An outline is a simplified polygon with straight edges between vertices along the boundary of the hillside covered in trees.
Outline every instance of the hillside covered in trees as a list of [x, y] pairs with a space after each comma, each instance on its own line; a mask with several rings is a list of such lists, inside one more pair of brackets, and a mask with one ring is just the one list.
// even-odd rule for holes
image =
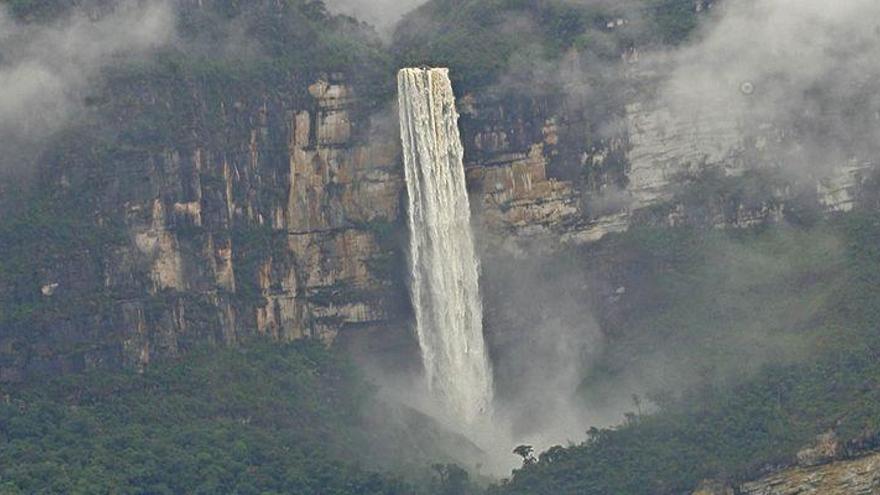
[[[639, 53], [665, 53], [696, 41], [722, 1], [428, 0], [403, 17], [390, 37], [318, 0], [185, 0], [121, 3], [108, 0], [0, 0], [0, 80], [12, 84], [29, 59], [45, 61], [64, 83], [45, 95], [47, 104], [12, 112], [23, 93], [0, 93], [0, 116], [14, 116], [0, 130], [0, 494], [55, 493], [415, 494], [434, 495], [576, 494], [653, 495], [691, 493], [706, 479], [733, 487], [800, 462], [797, 454], [831, 431], [842, 447], [830, 464], [880, 447], [880, 225], [876, 171], [857, 169], [862, 192], [839, 210], [821, 211], [812, 171], [669, 173], [674, 199], [636, 211], [633, 223], [582, 244], [555, 240], [552, 252], [503, 251], [516, 242], [480, 245], [491, 354], [510, 375], [496, 377], [501, 414], [522, 407], [515, 426], [528, 433], [557, 412], [540, 394], [512, 393], [518, 382], [553, 372], [553, 364], [509, 349], [549, 347], [540, 332], [519, 343], [506, 322], [543, 329], [539, 305], [560, 313], [554, 324], [598, 328], [589, 345], [562, 339], [560, 347], [587, 348], [573, 378], [577, 424], [558, 445], [487, 446], [454, 432], [456, 428], [397, 401], [406, 387], [378, 372], [362, 354], [377, 352], [382, 363], [406, 368], [416, 361], [407, 288], [403, 182], [394, 118], [394, 74], [400, 66], [449, 66], [459, 104], [469, 174], [492, 177], [471, 195], [479, 243], [492, 236], [482, 230], [483, 198], [507, 194], [503, 167], [522, 159], [531, 168], [543, 152], [547, 167], [525, 181], [510, 171], [511, 188], [545, 192], [548, 197], [526, 198], [541, 207], [599, 213], [625, 203], [634, 165], [624, 157], [633, 145], [617, 136], [642, 130], [622, 123], [642, 108], [629, 99], [657, 76], [633, 77]], [[112, 29], [78, 40], [79, 27], [149, 4], [160, 10], [134, 41]], [[802, 114], [822, 122], [857, 120], [858, 103], [835, 115], [806, 97]], [[754, 154], [767, 139], [751, 136], [734, 161], [773, 161]], [[792, 130], [837, 139], [841, 126], [811, 126], [803, 119]], [[736, 98], [752, 98], [757, 84], [735, 80]], [[521, 197], [496, 206], [517, 221]], [[146, 261], [134, 258], [130, 245], [156, 250]], [[59, 63], [54, 52], [94, 54]], [[588, 220], [564, 219], [564, 228], [581, 228]], [[805, 92], [840, 103], [817, 86]], [[759, 221], [742, 212], [752, 205], [764, 215]], [[494, 465], [520, 464], [503, 474]], [[868, 84], [856, 79], [860, 99]]]

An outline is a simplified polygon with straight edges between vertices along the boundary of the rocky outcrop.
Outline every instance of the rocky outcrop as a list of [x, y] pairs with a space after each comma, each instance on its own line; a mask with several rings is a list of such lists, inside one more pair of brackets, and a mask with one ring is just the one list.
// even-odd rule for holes
[[815, 466], [830, 462], [840, 458], [844, 452], [843, 444], [838, 439], [836, 434], [833, 431], [822, 434], [817, 437], [815, 445], [804, 449], [797, 453], [797, 461], [799, 466], [806, 467]]
[[[469, 184], [475, 199], [472, 204], [489, 248], [500, 245], [515, 252], [530, 249], [546, 250], [565, 242], [599, 239], [609, 232], [619, 231], [626, 228], [621, 212], [609, 206], [614, 200], [604, 200], [604, 192], [611, 197], [625, 179], [625, 164], [619, 160], [623, 154], [624, 141], [613, 139], [604, 141], [601, 146], [588, 146], [581, 139], [589, 131], [585, 122], [577, 116], [563, 115], [564, 95], [547, 95], [524, 98], [514, 96], [468, 95], [461, 102], [463, 138], [466, 150], [465, 158]], [[605, 204], [588, 200], [601, 195]]]
[[[545, 247], [596, 242], [610, 233], [625, 231], [633, 224], [647, 223], [671, 226], [685, 224], [740, 228], [783, 221], [787, 205], [802, 184], [777, 180], [782, 173], [775, 167], [754, 160], [762, 151], [753, 145], [761, 140], [747, 140], [733, 127], [707, 116], [698, 127], [673, 119], [663, 110], [650, 111], [635, 103], [627, 108], [628, 127], [625, 134], [605, 142], [606, 150], [595, 152], [579, 164], [583, 176], [596, 176], [592, 168], [601, 165], [609, 154], [615, 157], [612, 166], [618, 169], [618, 176], [600, 175], [599, 182], [571, 182], [548, 176], [547, 169], [553, 157], [546, 152], [547, 142], [536, 142], [528, 153], [500, 154], [497, 162], [470, 164], [469, 180], [480, 205], [483, 224], [499, 245], [515, 246], [539, 244]], [[833, 168], [814, 181], [815, 208], [831, 212], [846, 212], [855, 209], [864, 185], [874, 169], [873, 163], [855, 162], [850, 165]], [[753, 186], [740, 179], [745, 175], [762, 176]], [[730, 190], [711, 190], [726, 185], [735, 188]]]
[[710, 480], [706, 480], [700, 484], [696, 491], [694, 491], [692, 495], [735, 495], [734, 489], [726, 484], [719, 482]]
[[870, 445], [876, 446], [876, 434], [867, 433], [855, 440], [844, 442], [839, 439], [833, 430], [817, 436], [815, 444], [798, 452], [796, 464], [779, 469], [756, 480], [741, 484], [736, 489], [730, 484], [712, 480], [706, 480], [694, 491], [693, 495], [791, 495], [866, 495], [880, 492], [880, 452], [863, 449]]
[[542, 144], [535, 144], [527, 154], [509, 156], [504, 162], [487, 165], [479, 165], [469, 168], [467, 175], [469, 182], [477, 185], [479, 201], [475, 206], [479, 213], [477, 217], [487, 232], [496, 236], [496, 240], [536, 239], [541, 240], [553, 239], [565, 234], [564, 226], [577, 220], [578, 211], [575, 190], [570, 182], [548, 179]]
[[739, 491], [745, 495], [870, 495], [880, 492], [880, 453], [870, 453], [857, 458], [816, 466], [802, 466], [782, 471], [743, 485]]
[[875, 166], [870, 162], [853, 159], [845, 165], [834, 167], [831, 172], [817, 182], [817, 195], [820, 203], [826, 210], [834, 212], [850, 212], [857, 206], [859, 197], [862, 194]]

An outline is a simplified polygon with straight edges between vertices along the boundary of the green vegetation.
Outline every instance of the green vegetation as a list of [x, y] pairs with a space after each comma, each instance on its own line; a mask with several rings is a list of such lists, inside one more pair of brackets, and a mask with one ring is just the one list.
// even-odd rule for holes
[[[880, 215], [861, 213], [824, 222], [806, 214], [792, 227], [725, 232], [690, 229], [642, 228], [611, 238], [599, 247], [620, 256], [635, 283], [625, 288], [629, 311], [609, 328], [607, 348], [585, 377], [580, 390], [590, 403], [612, 402], [618, 383], [643, 382], [654, 411], [632, 413], [620, 428], [590, 431], [581, 445], [553, 448], [533, 458], [529, 448], [518, 449], [526, 463], [509, 481], [489, 490], [499, 494], [672, 494], [690, 491], [702, 478], [749, 479], [768, 466], [787, 462], [818, 433], [835, 425], [844, 441], [876, 434], [880, 425]], [[407, 18], [396, 34], [391, 54], [368, 28], [347, 17], [330, 15], [320, 0], [248, 1], [218, 0], [205, 9], [184, 9], [179, 20], [180, 43], [161, 49], [157, 56], [106, 69], [102, 85], [86, 97], [81, 128], [59, 136], [41, 159], [71, 173], [63, 190], [4, 191], [0, 226], [0, 327], [11, 356], [28, 337], [49, 347], [55, 343], [31, 332], [42, 324], [98, 315], [110, 298], [102, 282], [107, 258], [126, 238], [117, 218], [98, 218], [104, 191], [118, 189], [144, 199], [157, 195], [143, 168], [171, 150], [188, 151], [195, 140], [222, 153], [257, 126], [253, 114], [235, 114], [236, 103], [253, 110], [267, 101], [285, 104], [305, 98], [308, 84], [338, 72], [377, 106], [390, 94], [392, 65], [449, 65], [459, 88], [470, 90], [498, 84], [510, 71], [531, 66], [553, 75], [570, 52], [604, 67], [633, 45], [683, 42], [698, 25], [691, 0], [634, 0], [627, 2], [572, 2], [564, 0], [432, 0]], [[385, 494], [420, 491], [394, 476], [373, 472], [382, 432], [363, 420], [372, 404], [370, 390], [343, 358], [310, 341], [286, 346], [255, 341], [236, 350], [202, 350], [184, 361], [154, 365], [144, 373], [95, 372], [0, 388], [0, 493], [270, 493]], [[238, 296], [246, 303], [260, 302], [259, 264], [284, 252], [284, 236], [264, 228], [238, 228], [232, 231]], [[761, 177], [699, 176], [681, 199], [691, 212], [720, 199], [736, 205], [767, 197], [776, 184]], [[50, 22], [76, 3], [62, 0], [0, 0], [16, 18], [29, 22]], [[370, 269], [388, 275], [401, 268], [395, 224], [378, 220], [367, 225], [387, 255], [370, 261]], [[464, 470], [450, 464], [435, 464], [433, 481], [424, 480], [425, 491], [459, 495], [478, 491]], [[48, 299], [39, 292], [58, 266], [73, 267], [57, 294]], [[344, 300], [352, 289], [341, 285], [310, 296], [315, 303]], [[284, 126], [271, 122], [266, 148], [284, 149]], [[188, 318], [209, 321], [208, 308], [188, 303]], [[156, 313], [169, 304], [162, 293], [151, 299], [146, 312]], [[227, 46], [237, 30], [255, 46]], [[220, 191], [225, 185], [205, 174], [203, 187]], [[201, 236], [200, 228], [181, 226], [182, 238]], [[40, 185], [61, 183], [37, 178]]]
[[[321, 0], [287, 0], [283, 2], [240, 2], [228, 0], [215, 3], [211, 9], [183, 9], [180, 30], [188, 43], [176, 48], [181, 59], [179, 66], [205, 77], [235, 78], [247, 80], [253, 84], [275, 86], [292, 81], [309, 84], [323, 75], [339, 73], [346, 75], [346, 80], [366, 90], [369, 96], [377, 96], [388, 90], [382, 83], [392, 81], [389, 77], [391, 61], [375, 33], [352, 18], [330, 14]], [[256, 43], [252, 48], [229, 46], [223, 55], [218, 56], [215, 50], [204, 50], [205, 46], [225, 46], [237, 37], [239, 42]], [[243, 33], [236, 34], [231, 26], [243, 26]]]
[[[390, 95], [391, 59], [375, 32], [367, 26], [349, 17], [330, 14], [322, 0], [298, 0], [241, 2], [237, 0], [216, 0], [204, 3], [182, 2], [177, 7], [177, 32], [180, 40], [159, 50], [158, 57], [132, 60], [110, 70], [116, 75], [129, 75], [140, 82], [148, 81], [154, 84], [169, 79], [198, 80], [209, 91], [217, 89], [229, 96], [240, 87], [277, 88], [288, 86], [287, 91], [303, 95], [307, 85], [334, 72], [344, 75], [347, 81], [363, 88], [366, 96], [377, 97]], [[0, 0], [0, 8], [5, 6], [16, 19], [31, 23], [49, 23], [67, 16], [80, 3], [61, 0]], [[159, 125], [148, 128], [154, 131], [163, 127]]]
[[654, 37], [667, 44], [675, 44], [685, 41], [690, 34], [696, 29], [698, 19], [694, 7], [695, 2], [690, 2], [671, 0], [648, 0], [643, 2], [644, 8], [652, 20], [654, 29]]
[[265, 300], [260, 285], [260, 271], [264, 264], [274, 259], [282, 259], [290, 254], [286, 248], [287, 237], [286, 233], [273, 230], [267, 226], [254, 226], [256, 227], [234, 229], [232, 233], [232, 242], [235, 247], [233, 263], [236, 268], [236, 295], [246, 302], [265, 304]]
[[[662, 352], [678, 371], [665, 368], [664, 381], [652, 383], [655, 411], [630, 415], [623, 427], [591, 431], [581, 445], [544, 451], [491, 493], [670, 494], [689, 491], [704, 477], [740, 480], [756, 477], [765, 467], [787, 463], [816, 434], [836, 425], [844, 441], [872, 435], [880, 428], [880, 362], [875, 358], [880, 344], [880, 214], [855, 214], [807, 227], [781, 227], [738, 232], [642, 228], [611, 238], [603, 247], [633, 260], [644, 286], [629, 289], [641, 308], [620, 323], [605, 355], [584, 382], [583, 391], [595, 401], [609, 391], [602, 389]], [[454, 466], [436, 464], [433, 482], [423, 477], [420, 489], [365, 468], [385, 433], [364, 424], [362, 414], [369, 407], [370, 391], [343, 358], [310, 341], [284, 346], [256, 341], [237, 350], [202, 350], [186, 361], [151, 366], [145, 374], [94, 373], [2, 388], [0, 401], [0, 493], [416, 493], [478, 493], [464, 472]], [[272, 244], [260, 231], [245, 236], [262, 247]]]
[[663, 369], [661, 376], [670, 383], [654, 383], [654, 388], [677, 389], [705, 378], [716, 380], [745, 376], [771, 361], [795, 361], [812, 352], [813, 339], [827, 330], [820, 322], [821, 312], [846, 283], [842, 267], [846, 253], [837, 236], [826, 227], [809, 230], [787, 228], [727, 233], [686, 229], [646, 229], [633, 231], [618, 241], [618, 249], [628, 249], [633, 271], [644, 271], [638, 279], [639, 285], [628, 288], [633, 307], [611, 331], [616, 340], [598, 365], [612, 375], [599, 373], [590, 379], [600, 382], [638, 367], [638, 361], [646, 359]]
[[681, 229], [639, 229], [608, 241], [610, 250], [631, 250], [645, 286], [634, 289], [636, 305], [645, 304], [623, 323], [603, 359], [584, 384], [584, 392], [599, 401], [603, 392], [645, 362], [661, 363], [665, 382], [652, 382], [650, 397], [658, 410], [650, 414], [630, 414], [625, 425], [614, 429], [589, 431], [586, 442], [569, 448], [554, 447], [515, 473], [511, 480], [491, 491], [500, 494], [672, 494], [690, 491], [705, 477], [739, 481], [755, 478], [767, 467], [791, 463], [797, 450], [810, 444], [815, 435], [834, 427], [844, 441], [874, 437], [880, 428], [880, 336], [876, 333], [880, 318], [880, 214], [866, 213], [843, 217], [808, 228], [777, 228], [727, 234], [718, 232]]
[[[68, 194], [68, 191], [10, 191], [2, 198], [4, 215], [0, 219], [0, 252], [4, 253], [0, 262], [0, 328], [25, 332], [37, 321], [49, 321], [61, 314], [72, 315], [68, 310], [81, 314], [92, 312], [103, 301], [101, 293], [77, 294], [66, 287], [50, 300], [41, 295], [40, 286], [62, 281], [56, 279], [50, 267], [58, 265], [75, 266], [79, 278], [76, 282], [82, 284], [101, 276], [102, 262], [111, 250], [125, 240], [124, 229], [110, 221], [97, 224], [90, 214], [91, 200], [88, 196]], [[94, 291], [94, 287], [88, 287], [85, 291]]]
[[[696, 27], [697, 19], [691, 0], [638, 0], [619, 2], [570, 2], [562, 0], [433, 0], [408, 16], [396, 31], [393, 47], [400, 65], [418, 65], [425, 64], [450, 67], [455, 81], [461, 88], [470, 89], [482, 87], [494, 82], [512, 66], [552, 68], [541, 64], [548, 62], [557, 62], [572, 49], [597, 61], [615, 61], [628, 47], [653, 43], [676, 43], [685, 39]], [[617, 25], [618, 19], [626, 20], [625, 24]]]
[[401, 480], [373, 473], [359, 466], [370, 458], [372, 440], [361, 416], [372, 393], [346, 360], [313, 341], [287, 345], [255, 341], [236, 350], [202, 350], [183, 362], [151, 367], [145, 374], [100, 372], [49, 380], [38, 384], [0, 388], [0, 493], [205, 493], [267, 494], [271, 493], [376, 494], [412, 493]]

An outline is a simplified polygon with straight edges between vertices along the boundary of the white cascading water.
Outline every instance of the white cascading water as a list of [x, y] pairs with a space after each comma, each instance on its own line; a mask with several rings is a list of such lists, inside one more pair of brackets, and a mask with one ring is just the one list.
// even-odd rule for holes
[[490, 411], [492, 399], [492, 376], [482, 330], [482, 307], [479, 290], [479, 270], [470, 223], [470, 211], [463, 166], [463, 151], [458, 128], [458, 115], [447, 69], [409, 69], [399, 71], [398, 78], [401, 136], [409, 203], [410, 251], [411, 275], [410, 292], [416, 318], [417, 331], [429, 389], [445, 406], [453, 417], [470, 424]]

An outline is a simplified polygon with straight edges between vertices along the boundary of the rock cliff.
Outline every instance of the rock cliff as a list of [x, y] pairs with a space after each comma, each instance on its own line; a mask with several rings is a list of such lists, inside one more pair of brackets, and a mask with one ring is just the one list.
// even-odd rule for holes
[[[43, 317], [5, 322], [0, 338], [0, 378], [17, 381], [33, 371], [77, 370], [116, 363], [140, 369], [158, 356], [173, 356], [204, 342], [233, 343], [256, 333], [287, 341], [308, 336], [331, 341], [351, 327], [371, 328], [406, 316], [398, 244], [394, 239], [400, 214], [402, 174], [397, 145], [370, 107], [340, 76], [329, 75], [297, 91], [284, 92], [274, 88], [248, 88], [217, 95], [194, 80], [185, 85], [143, 83], [126, 79], [107, 85], [99, 99], [107, 103], [97, 111], [117, 119], [124, 130], [142, 120], [150, 132], [163, 133], [162, 122], [148, 113], [163, 109], [180, 123], [166, 122], [171, 130], [185, 134], [159, 137], [153, 142], [126, 142], [124, 132], [105, 148], [90, 134], [81, 164], [69, 147], [42, 181], [65, 201], [66, 195], [88, 195], [89, 203], [87, 222], [113, 227], [114, 240], [102, 243], [100, 256], [92, 247], [62, 249], [58, 259], [40, 259], [36, 306]], [[303, 86], [299, 81], [290, 81], [290, 87]]]
[[850, 460], [833, 462], [825, 465], [808, 467], [798, 467], [773, 474], [756, 481], [747, 483], [742, 486], [740, 492], [745, 495], [805, 495], [809, 494], [824, 495], [868, 495], [880, 492], [880, 454], [872, 453]]
[[849, 459], [811, 466], [800, 466], [782, 470], [753, 481], [745, 483], [736, 489], [722, 483], [706, 481], [692, 495], [801, 495], [869, 495], [877, 493], [880, 488], [880, 453], [865, 453], [865, 454]]
[[[109, 140], [87, 134], [82, 143], [55, 156], [42, 183], [62, 196], [88, 196], [88, 222], [116, 231], [99, 250], [88, 246], [42, 262], [32, 288], [46, 317], [3, 332], [1, 377], [18, 380], [29, 370], [76, 369], [118, 363], [141, 368], [157, 356], [175, 355], [202, 342], [234, 342], [256, 333], [287, 340], [310, 336], [331, 341], [347, 329], [360, 328], [366, 336], [409, 319], [401, 238], [406, 235], [401, 216], [403, 177], [394, 122], [376, 110], [376, 100], [359, 96], [357, 86], [332, 73], [311, 81], [286, 80], [259, 87], [218, 88], [209, 82], [183, 78], [159, 82], [125, 76], [88, 96], [93, 111], [118, 123], [120, 130]], [[656, 103], [633, 101], [620, 107], [620, 115], [592, 119], [579, 108], [568, 108], [564, 94], [499, 95], [488, 91], [459, 99], [467, 174], [483, 249], [522, 254], [553, 251], [564, 244], [588, 244], [637, 224], [742, 227], [784, 220], [804, 187], [752, 165], [777, 132], [768, 127], [750, 134], [733, 121], [708, 114], [699, 119], [678, 120]], [[806, 201], [831, 213], [856, 208], [872, 175], [873, 163], [853, 160], [814, 180]], [[37, 345], [26, 334], [34, 329], [47, 337]], [[602, 119], [617, 122], [610, 133]]]
[[776, 469], [772, 472], [756, 480], [743, 483], [735, 489], [732, 485], [707, 479], [694, 491], [692, 495], [802, 495], [806, 494], [837, 495], [865, 495], [877, 493], [880, 488], [880, 452], [865, 448], [871, 445], [876, 446], [876, 435], [865, 435], [853, 441], [843, 443], [833, 431], [816, 436], [815, 444], [798, 452], [796, 465]]
[[[142, 367], [158, 356], [175, 355], [202, 342], [235, 342], [256, 333], [286, 340], [310, 336], [330, 341], [350, 329], [381, 332], [409, 318], [401, 238], [407, 234], [400, 216], [403, 177], [394, 122], [376, 110], [386, 101], [349, 75], [267, 71], [259, 77], [231, 67], [199, 67], [193, 76], [172, 58], [157, 72], [148, 67], [109, 68], [104, 82], [85, 93], [82, 123], [43, 157], [38, 187], [50, 192], [56, 208], [79, 218], [66, 227], [87, 229], [91, 235], [10, 245], [40, 253], [38, 264], [17, 255], [6, 263], [19, 265], [18, 275], [0, 280], [0, 294], [11, 304], [0, 311], [0, 380], [18, 380], [30, 371], [84, 369], [105, 364]], [[747, 126], [722, 110], [701, 108], [685, 118], [639, 90], [610, 94], [602, 107], [572, 103], [571, 88], [530, 88], [526, 91], [491, 88], [459, 96], [467, 175], [482, 249], [522, 254], [553, 251], [566, 244], [589, 244], [638, 224], [743, 227], [784, 220], [805, 206], [831, 212], [850, 211], [871, 198], [875, 164], [865, 158], [849, 157], [810, 178], [793, 180], [778, 171], [770, 152], [787, 134], [770, 124]], [[645, 77], [635, 47], [624, 54], [621, 71], [631, 90]], [[260, 19], [273, 19], [286, 4], [263, 1]], [[41, 228], [55, 236], [61, 229], [45, 217]], [[180, 4], [197, 11], [204, 3], [186, 0]], [[271, 24], [270, 42], [281, 29]]]
[[[689, 225], [739, 228], [783, 221], [788, 214], [804, 208], [830, 213], [850, 211], [857, 207], [877, 169], [875, 161], [857, 156], [845, 157], [808, 169], [783, 154], [796, 145], [796, 132], [773, 122], [758, 123], [740, 121], [723, 107], [670, 109], [667, 102], [637, 91], [629, 91], [613, 113], [593, 116], [586, 109], [570, 106], [565, 93], [514, 98], [502, 103], [490, 94], [467, 95], [462, 112], [470, 182], [490, 244], [517, 252], [525, 248], [555, 249], [564, 244], [588, 244], [634, 225]], [[635, 60], [628, 79], [634, 87], [655, 76], [643, 74]]]

